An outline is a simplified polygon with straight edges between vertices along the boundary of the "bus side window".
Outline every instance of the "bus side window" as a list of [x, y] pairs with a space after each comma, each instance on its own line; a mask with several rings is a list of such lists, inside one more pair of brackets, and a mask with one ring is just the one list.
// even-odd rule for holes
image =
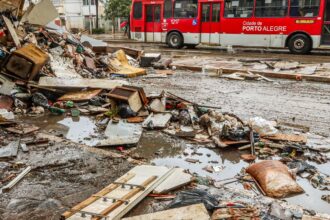
[[135, 2], [133, 8], [133, 15], [134, 19], [141, 19], [142, 17], [142, 2]]
[[254, 0], [226, 0], [225, 3], [225, 9], [224, 16], [228, 18], [245, 18], [252, 17], [253, 8], [254, 4]]
[[172, 13], [173, 9], [172, 0], [165, 0], [164, 7], [164, 18], [172, 18]]
[[213, 3], [212, 12], [212, 22], [219, 22], [220, 20], [220, 3]]
[[291, 0], [290, 12], [290, 16], [293, 17], [314, 17], [318, 16], [319, 12], [320, 0]]
[[256, 0], [256, 4], [255, 15], [257, 17], [282, 17], [287, 16], [288, 2], [287, 0]]
[[177, 18], [193, 18], [197, 17], [198, 7], [198, 0], [176, 0], [174, 4], [174, 17]]

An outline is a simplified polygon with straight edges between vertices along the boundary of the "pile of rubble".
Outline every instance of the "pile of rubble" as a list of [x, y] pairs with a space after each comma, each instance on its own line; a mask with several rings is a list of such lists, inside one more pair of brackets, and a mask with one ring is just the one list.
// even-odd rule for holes
[[[170, 168], [144, 165], [136, 167], [102, 190], [63, 214], [62, 219], [83, 219], [87, 216], [97, 219], [120, 219], [148, 195], [156, 200], [171, 200], [162, 211], [128, 219], [173, 219], [180, 215], [179, 219], [210, 219], [210, 213], [213, 219], [272, 219], [281, 218], [285, 215], [287, 219], [310, 219], [311, 211], [303, 210], [288, 212], [275, 200], [268, 201], [268, 206], [258, 205], [258, 199], [266, 200], [265, 196], [276, 198], [302, 193], [303, 189], [294, 181], [297, 175], [309, 180], [313, 187], [323, 190], [329, 190], [330, 179], [307, 162], [325, 163], [330, 159], [325, 153], [329, 151], [329, 146], [318, 145], [316, 139], [307, 138], [308, 127], [281, 122], [272, 122], [258, 117], [245, 121], [231, 113], [221, 111], [219, 106], [206, 106], [186, 100], [166, 91], [155, 95], [147, 95], [143, 88], [130, 85], [127, 80], [115, 80], [114, 77], [130, 78], [143, 75], [155, 71], [147, 77], [163, 77], [171, 74], [169, 67], [172, 61], [168, 59], [161, 59], [160, 54], [143, 54], [126, 48], [114, 51], [102, 43], [86, 37], [72, 34], [60, 28], [32, 24], [32, 17], [26, 15], [27, 22], [22, 24], [15, 15], [7, 11], [0, 17], [0, 82], [0, 115], [1, 135], [9, 137], [1, 140], [0, 159], [10, 159], [16, 157], [20, 149], [24, 152], [29, 152], [29, 145], [47, 143], [51, 140], [45, 138], [29, 139], [40, 127], [25, 123], [20, 118], [42, 115], [61, 115], [74, 118], [84, 115], [95, 117], [101, 138], [89, 147], [104, 147], [115, 146], [120, 151], [138, 144], [144, 131], [149, 130], [159, 130], [168, 135], [212, 148], [237, 148], [237, 151], [244, 151], [240, 158], [252, 164], [230, 180], [216, 181], [202, 178], [180, 168]], [[33, 169], [29, 166], [19, 168], [21, 173], [3, 172], [0, 176], [2, 191], [9, 191]], [[224, 191], [231, 191], [224, 186], [231, 182], [240, 182], [244, 188], [252, 193], [248, 198], [254, 198], [254, 203], [244, 201], [244, 193], [233, 192], [231, 198], [224, 198]], [[212, 165], [204, 168], [211, 173], [220, 168]], [[184, 186], [186, 191], [180, 191], [176, 194], [168, 194]], [[329, 202], [329, 196], [324, 194], [323, 199]], [[191, 163], [199, 163], [193, 159], [186, 159]], [[140, 67], [152, 67], [147, 70]], [[234, 195], [243, 196], [235, 199]]]

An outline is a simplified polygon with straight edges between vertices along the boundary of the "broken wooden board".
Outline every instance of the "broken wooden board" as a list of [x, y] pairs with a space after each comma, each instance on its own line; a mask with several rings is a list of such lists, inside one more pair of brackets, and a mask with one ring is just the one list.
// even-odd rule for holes
[[59, 98], [58, 100], [63, 101], [87, 101], [98, 95], [102, 92], [102, 89], [90, 89], [92, 90], [81, 91], [68, 93]]
[[108, 98], [109, 97], [112, 99], [127, 103], [134, 112], [138, 112], [143, 106], [139, 93], [139, 92], [137, 89], [124, 87], [116, 87], [108, 94]]
[[0, 158], [5, 158], [16, 157], [18, 152], [19, 145], [19, 141], [15, 141], [8, 144], [8, 145], [4, 147], [0, 147]]
[[12, 38], [16, 47], [19, 48], [21, 47], [21, 44], [19, 39], [12, 22], [6, 17], [4, 16], [2, 16], [3, 19], [10, 35]]
[[5, 186], [2, 188], [2, 192], [7, 192], [12, 189], [15, 185], [23, 179], [31, 170], [32, 169], [31, 166], [29, 166], [21, 172], [18, 176], [11, 181]]
[[123, 80], [116, 80], [94, 79], [78, 79], [76, 78], [68, 80], [69, 79], [63, 78], [45, 77], [41, 77], [38, 85], [47, 88], [56, 88], [69, 91], [75, 91], [80, 90], [85, 88], [98, 89], [103, 89], [110, 90], [118, 86], [120, 86], [128, 84], [128, 82]]
[[177, 189], [192, 182], [193, 180], [193, 176], [190, 174], [184, 172], [184, 169], [180, 168], [174, 168], [174, 172], [165, 180], [157, 187], [155, 189], [153, 192], [155, 194], [164, 194], [176, 189]]
[[168, 124], [172, 116], [172, 114], [170, 113], [155, 113], [157, 114], [151, 113], [148, 117], [144, 122], [142, 125], [145, 128], [151, 129], [156, 128], [165, 128]]
[[125, 218], [122, 220], [190, 220], [194, 219], [199, 220], [209, 220], [210, 218], [209, 214], [204, 205], [205, 204], [194, 204], [196, 205], [192, 205], [163, 211], [143, 215]]
[[285, 134], [279, 133], [271, 136], [267, 136], [263, 137], [263, 138], [274, 141], [284, 141], [293, 142], [306, 143], [307, 141], [307, 137], [303, 135], [289, 134]]
[[109, 122], [109, 123], [105, 131], [105, 135], [106, 139], [102, 140], [99, 141], [96, 146], [108, 146], [129, 145], [136, 145], [139, 141], [142, 135], [143, 130], [141, 124], [136, 124], [124, 122], [125, 121], [120, 120], [119, 123], [114, 123], [113, 121]]
[[[109, 220], [115, 220], [120, 219], [127, 213], [169, 176], [172, 174], [173, 170], [165, 167], [142, 165], [134, 168], [113, 183], [109, 185], [99, 192], [62, 214], [62, 219], [79, 220], [85, 220], [87, 216], [90, 219], [93, 214], [95, 220], [107, 218]], [[86, 217], [82, 217], [83, 213]], [[142, 185], [146, 186], [141, 188]], [[132, 188], [128, 186], [133, 186]]]
[[40, 128], [34, 125], [23, 124], [19, 124], [14, 127], [10, 127], [6, 128], [6, 131], [11, 132], [17, 134], [23, 135], [32, 133], [39, 130]]

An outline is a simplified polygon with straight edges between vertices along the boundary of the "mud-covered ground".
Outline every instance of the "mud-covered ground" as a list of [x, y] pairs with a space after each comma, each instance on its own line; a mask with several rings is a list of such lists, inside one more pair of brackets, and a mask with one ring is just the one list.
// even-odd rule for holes
[[31, 146], [28, 153], [19, 152], [17, 159], [6, 162], [0, 162], [0, 167], [1, 171], [12, 170], [21, 170], [28, 166], [32, 166], [32, 171], [18, 184], [9, 192], [0, 194], [0, 219], [13, 219], [11, 220], [24, 219], [44, 220], [47, 219], [59, 219], [61, 214], [66, 210], [97, 192], [128, 171], [132, 166], [126, 159], [118, 158], [114, 158], [105, 151], [90, 151], [85, 146], [70, 142], [56, 136], [50, 135], [45, 136], [53, 140], [49, 143], [44, 145]]
[[[50, 133], [54, 140], [44, 146], [31, 146], [29, 153], [20, 152], [16, 159], [0, 163], [0, 170], [21, 170], [28, 165], [32, 167], [32, 171], [8, 193], [0, 194], [0, 219], [58, 219], [61, 213], [104, 187], [128, 171], [134, 165], [125, 159], [112, 157], [107, 149], [93, 150], [83, 145], [97, 138], [98, 132], [94, 125], [94, 120], [87, 117], [82, 117], [78, 120], [51, 116], [45, 116], [37, 118], [23, 120], [37, 125], [41, 128], [40, 132]], [[224, 79], [210, 77], [201, 73], [177, 70], [174, 75], [167, 78], [155, 79], [148, 79], [141, 77], [128, 80], [133, 84], [144, 88], [148, 94], [154, 93], [158, 94], [164, 90], [168, 91], [188, 100], [204, 105], [221, 107], [221, 111], [233, 113], [245, 120], [251, 117], [260, 116], [270, 120], [279, 120], [304, 125], [310, 127], [312, 133], [328, 136], [330, 132], [330, 84], [277, 80], [273, 82], [251, 81], [232, 81]], [[202, 176], [210, 176], [207, 172], [202, 169], [212, 161], [218, 161], [218, 165], [224, 168], [221, 172], [214, 174], [211, 178], [220, 179], [232, 177], [248, 164], [239, 159], [240, 153], [234, 149], [226, 150], [210, 149], [167, 136], [158, 131], [145, 132], [137, 148], [132, 149], [132, 154], [139, 155], [149, 162], [157, 165], [180, 166]], [[306, 191], [306, 194], [286, 199], [294, 204], [320, 212], [328, 212], [328, 204], [320, 199], [321, 195], [325, 193], [316, 190], [304, 179], [297, 179]], [[185, 161], [185, 157], [196, 158], [200, 160], [201, 164], [191, 164]], [[317, 167], [324, 172], [330, 175], [328, 169], [329, 163]], [[142, 213], [138, 206], [135, 214]], [[64, 142], [65, 137], [70, 140]], [[309, 57], [301, 59], [313, 59]], [[9, 137], [3, 134], [4, 138]]]
[[176, 71], [176, 74], [167, 78], [157, 79], [133, 79], [132, 82], [144, 87], [147, 92], [151, 93], [158, 92], [165, 90], [191, 101], [204, 105], [221, 107], [223, 111], [233, 113], [246, 120], [252, 117], [259, 116], [271, 120], [280, 120], [308, 126], [311, 128], [311, 132], [328, 136], [330, 132], [330, 84], [276, 80], [275, 82], [249, 81], [235, 81], [211, 77], [194, 72]]

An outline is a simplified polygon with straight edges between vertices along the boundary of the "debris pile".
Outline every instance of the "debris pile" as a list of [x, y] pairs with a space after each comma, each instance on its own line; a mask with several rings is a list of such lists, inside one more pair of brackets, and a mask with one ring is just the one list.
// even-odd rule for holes
[[[51, 12], [36, 21], [33, 13], [49, 7], [49, 1], [45, 0], [39, 4], [31, 7], [26, 14], [19, 18], [9, 12], [2, 13], [0, 20], [0, 117], [1, 133], [1, 137], [0, 159], [10, 161], [18, 157], [19, 153], [28, 154], [53, 144], [49, 137], [45, 138], [35, 134], [42, 129], [32, 123], [26, 123], [24, 118], [34, 118], [41, 115], [51, 117], [60, 116], [77, 120], [83, 115], [93, 118], [99, 137], [85, 148], [91, 151], [106, 147], [121, 152], [106, 151], [109, 155], [130, 160], [137, 164], [147, 163], [143, 156], [137, 157], [131, 153], [130, 149], [138, 145], [145, 131], [158, 131], [174, 138], [217, 150], [229, 149], [239, 153], [242, 159], [251, 164], [230, 179], [216, 180], [203, 177], [182, 168], [170, 168], [162, 166], [141, 165], [135, 167], [123, 176], [77, 205], [62, 214], [62, 219], [84, 219], [88, 216], [93, 219], [118, 219], [123, 217], [147, 196], [166, 203], [165, 207], [145, 215], [125, 218], [127, 219], [239, 219], [265, 219], [280, 218], [287, 214], [290, 218], [302, 219], [307, 210], [287, 213], [275, 198], [265, 205], [258, 204], [258, 200], [267, 200], [265, 196], [276, 198], [281, 198], [304, 192], [303, 188], [296, 183], [296, 177], [307, 179], [314, 188], [326, 191], [330, 188], [330, 178], [310, 163], [324, 164], [329, 161], [330, 145], [319, 144], [318, 138], [311, 138], [308, 133], [309, 127], [277, 121], [269, 121], [258, 116], [245, 121], [233, 113], [221, 111], [221, 106], [207, 106], [192, 102], [166, 91], [159, 94], [147, 94], [143, 88], [131, 85], [126, 78], [141, 76], [145, 78], [164, 78], [172, 74], [179, 64], [173, 64], [171, 59], [162, 58], [160, 53], [144, 53], [128, 48], [119, 48], [111, 47], [88, 37], [70, 33], [61, 28], [45, 25], [56, 16]], [[270, 69], [274, 72], [303, 70], [313, 75], [317, 68], [278, 60], [243, 60], [230, 62], [221, 60], [222, 64], [232, 67], [236, 65], [247, 65], [259, 70]], [[3, 192], [8, 192], [29, 173], [41, 168], [32, 167], [24, 164], [4, 162], [0, 164], [0, 182]], [[271, 81], [263, 75], [245, 70], [237, 71], [227, 77], [234, 79], [253, 79]], [[224, 166], [208, 165], [203, 169], [209, 173], [222, 173]], [[245, 192], [233, 192], [225, 186], [235, 182], [241, 184]], [[188, 157], [184, 160], [192, 165], [200, 165], [200, 160]], [[329, 195], [323, 194], [322, 199], [329, 202]], [[224, 68], [215, 69], [220, 76], [223, 72]], [[249, 201], [244, 200], [244, 193], [249, 193]], [[203, 71], [214, 70], [202, 67]], [[30, 145], [39, 148], [31, 150]]]

